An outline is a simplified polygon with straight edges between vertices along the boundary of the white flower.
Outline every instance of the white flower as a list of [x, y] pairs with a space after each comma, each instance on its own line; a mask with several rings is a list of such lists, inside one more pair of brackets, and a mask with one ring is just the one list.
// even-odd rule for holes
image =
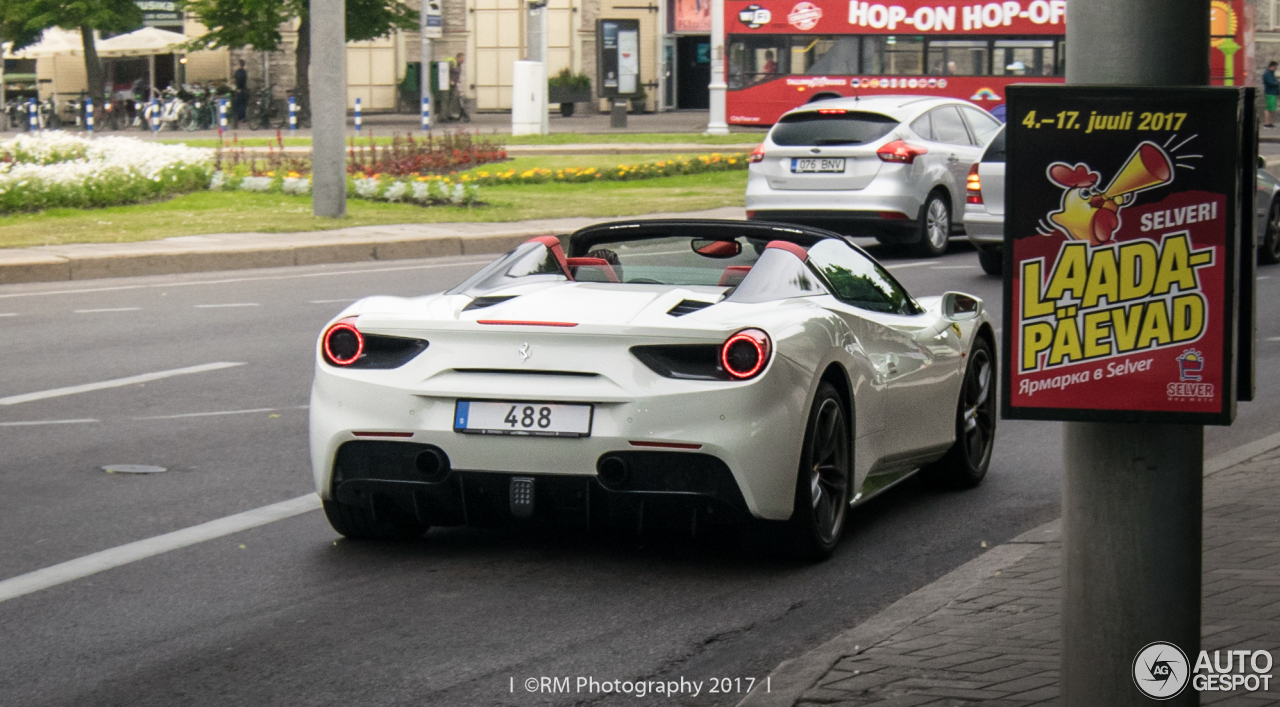
[[287, 177], [283, 179], [282, 188], [282, 192], [289, 194], [304, 195], [309, 193], [311, 186], [307, 177]]
[[270, 177], [262, 177], [248, 176], [243, 178], [240, 184], [240, 189], [244, 191], [261, 192], [265, 192], [269, 190], [272, 184], [273, 179]]
[[399, 200], [403, 197], [407, 190], [405, 183], [400, 181], [396, 181], [385, 191], [384, 198], [390, 202], [395, 202]]
[[355, 188], [358, 196], [367, 199], [376, 199], [380, 188], [380, 181], [376, 178], [358, 178], [354, 180], [355, 182]]
[[412, 185], [412, 194], [411, 198], [415, 201], [421, 203], [427, 203], [431, 199], [429, 190], [431, 182], [414, 182]]
[[220, 170], [214, 172], [208, 188], [212, 191], [221, 191], [224, 187], [226, 183], [226, 176], [224, 172]]

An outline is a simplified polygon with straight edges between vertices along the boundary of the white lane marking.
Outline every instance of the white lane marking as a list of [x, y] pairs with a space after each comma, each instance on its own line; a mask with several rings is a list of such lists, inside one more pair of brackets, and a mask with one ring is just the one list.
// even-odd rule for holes
[[1265, 280], [1270, 279], [1270, 276], [1261, 276], [1257, 277], [1257, 280], [1262, 281], [1260, 280]]
[[99, 382], [66, 387], [11, 396], [0, 398], [0, 405], [10, 405], [44, 399], [131, 385], [182, 375], [206, 372], [245, 365], [243, 362], [218, 362], [139, 375]]
[[223, 411], [203, 412], [158, 416], [134, 417], [129, 419], [136, 420], [158, 420], [188, 418], [198, 417], [231, 415], [270, 412], [276, 411], [276, 408], [262, 408], [258, 409], [250, 409]]
[[219, 280], [105, 287], [23, 293], [0, 294], [0, 299], [24, 297], [86, 293], [154, 288], [166, 288], [259, 281], [268, 281], [315, 277], [321, 277], [370, 273], [461, 267], [488, 264], [494, 260], [483, 260], [425, 265], [327, 272], [274, 276], [231, 278]]
[[314, 300], [308, 302], [314, 304], [346, 303], [357, 301], [353, 298], [347, 298], [345, 299], [332, 299]]
[[218, 519], [165, 534], [115, 547], [55, 565], [0, 581], [0, 602], [45, 589], [140, 560], [312, 511], [321, 508], [320, 498], [313, 493], [304, 496]]
[[141, 307], [123, 307], [121, 308], [82, 309], [78, 310], [73, 310], [73, 312], [78, 314], [97, 313], [123, 312], [130, 311], [139, 311]]
[[0, 317], [9, 317], [18, 316], [18, 313], [0, 313]]
[[193, 305], [194, 308], [233, 308], [256, 307], [261, 305], [257, 303], [224, 303], [220, 304], [205, 304]]
[[1271, 342], [1273, 342], [1280, 341], [1280, 337], [1270, 337], [1266, 339], [1266, 341]]
[[957, 265], [955, 266], [935, 266], [930, 269], [939, 270], [947, 270], [970, 269], [976, 269], [980, 266], [972, 265]]
[[914, 262], [883, 266], [889, 270], [902, 269], [906, 268], [919, 267], [932, 264], [928, 261], [922, 261], [920, 262]]
[[14, 422], [0, 422], [0, 427], [36, 426], [41, 425], [75, 424], [94, 423], [101, 422], [96, 419], [67, 419], [65, 420], [22, 421]]

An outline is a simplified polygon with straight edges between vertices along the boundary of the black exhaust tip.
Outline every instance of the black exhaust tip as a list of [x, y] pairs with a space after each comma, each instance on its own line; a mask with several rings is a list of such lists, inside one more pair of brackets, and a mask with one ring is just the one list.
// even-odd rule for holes
[[437, 483], [444, 480], [449, 475], [449, 463], [447, 458], [441, 450], [434, 448], [428, 448], [417, 455], [415, 459], [415, 467], [422, 476], [424, 481], [430, 483]]
[[617, 456], [607, 456], [600, 461], [598, 465], [598, 475], [601, 481], [610, 486], [620, 486], [625, 482], [629, 474], [629, 469], [627, 461], [621, 457]]

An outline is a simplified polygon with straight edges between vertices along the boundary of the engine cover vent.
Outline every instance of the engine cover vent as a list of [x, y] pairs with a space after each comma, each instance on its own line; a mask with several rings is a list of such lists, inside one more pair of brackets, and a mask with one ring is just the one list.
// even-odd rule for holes
[[713, 305], [714, 303], [686, 299], [681, 301], [668, 311], [668, 315], [679, 317], [705, 308]]
[[514, 298], [517, 296], [489, 296], [485, 297], [478, 297], [474, 299], [464, 307], [462, 311], [465, 311], [489, 307], [506, 301]]

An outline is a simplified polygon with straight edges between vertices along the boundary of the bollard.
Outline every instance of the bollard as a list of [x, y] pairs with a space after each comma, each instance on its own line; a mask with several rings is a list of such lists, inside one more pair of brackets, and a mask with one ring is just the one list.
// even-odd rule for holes
[[288, 99], [289, 103], [288, 107], [289, 111], [289, 128], [292, 132], [297, 130], [297, 109], [295, 97], [291, 96]]
[[159, 106], [157, 99], [153, 97], [151, 100], [150, 126], [153, 132], [158, 133], [162, 124]]
[[94, 107], [92, 98], [85, 98], [85, 124], [87, 132], [92, 133], [94, 129]]
[[35, 131], [39, 130], [39, 117], [38, 108], [35, 99], [29, 99], [28, 105], [29, 125], [29, 131]]
[[423, 131], [428, 131], [430, 128], [430, 101], [429, 97], [424, 95], [421, 101], [421, 123]]
[[354, 119], [355, 130], [359, 133], [361, 132], [362, 123], [361, 104], [361, 98], [355, 98]]

